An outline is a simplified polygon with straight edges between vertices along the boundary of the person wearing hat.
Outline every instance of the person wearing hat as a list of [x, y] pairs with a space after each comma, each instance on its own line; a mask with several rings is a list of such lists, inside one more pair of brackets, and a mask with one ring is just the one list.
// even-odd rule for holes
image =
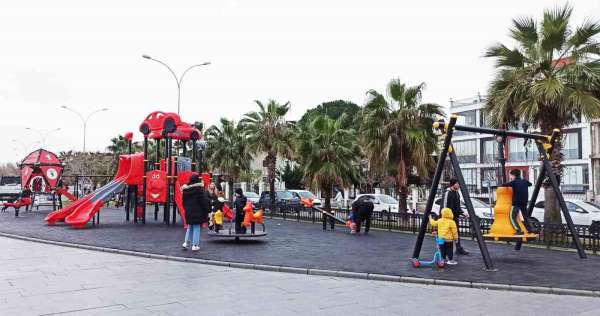
[[208, 215], [210, 211], [210, 203], [203, 186], [198, 175], [194, 173], [191, 177], [188, 183], [182, 186], [182, 191], [183, 205], [185, 213], [186, 222], [188, 226], [184, 242], [182, 246], [184, 250], [187, 250], [190, 242], [192, 243], [192, 251], [197, 251], [199, 249], [201, 225], [208, 222]]
[[245, 208], [247, 202], [247, 198], [245, 197], [241, 188], [237, 188], [235, 191], [235, 198], [234, 202], [235, 214], [235, 228], [236, 234], [246, 234], [246, 227], [242, 226], [242, 223], [245, 215], [244, 210], [244, 206]]
[[[460, 186], [456, 178], [452, 178], [449, 182], [449, 186], [444, 193], [442, 201], [442, 205], [440, 205], [440, 210], [448, 208], [452, 211], [453, 215], [453, 219], [455, 222], [457, 227], [459, 227], [459, 217], [462, 215], [467, 216], [469, 215], [464, 213], [461, 207], [459, 190]], [[460, 255], [467, 255], [470, 253], [462, 247], [459, 236], [456, 241], [456, 253]]]

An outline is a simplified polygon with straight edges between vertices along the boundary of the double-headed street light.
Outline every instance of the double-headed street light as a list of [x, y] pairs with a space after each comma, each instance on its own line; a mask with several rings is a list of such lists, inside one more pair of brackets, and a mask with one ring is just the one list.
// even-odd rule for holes
[[181, 84], [184, 77], [189, 70], [196, 67], [209, 65], [212, 63], [208, 62], [205, 62], [200, 64], [196, 64], [189, 67], [182, 73], [180, 77], [178, 77], [175, 73], [166, 63], [151, 57], [151, 56], [144, 54], [142, 57], [159, 63], [166, 67], [170, 72], [173, 76], [176, 82], [177, 86], [178, 93], [177, 108], [177, 113], [179, 116], [180, 112], [180, 96]]
[[83, 151], [85, 154], [86, 150], [86, 134], [87, 124], [91, 116], [97, 113], [106, 111], [110, 110], [107, 108], [103, 108], [93, 111], [86, 116], [84, 116], [78, 111], [65, 105], [62, 105], [61, 108], [68, 110], [76, 114], [81, 119], [83, 126]]
[[42, 149], [44, 146], [45, 148], [45, 142], [47, 138], [50, 134], [61, 130], [61, 128], [57, 128], [50, 130], [42, 130], [29, 127], [27, 127], [24, 129], [37, 133], [40, 137], [41, 141], [40, 141]]

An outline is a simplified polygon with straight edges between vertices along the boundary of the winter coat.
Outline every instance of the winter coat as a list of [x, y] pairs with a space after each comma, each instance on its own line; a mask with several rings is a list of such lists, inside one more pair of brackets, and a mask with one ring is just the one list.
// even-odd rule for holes
[[223, 223], [223, 214], [221, 210], [220, 209], [216, 211], [214, 215], [214, 223], [217, 225], [222, 225]]
[[438, 232], [438, 236], [446, 241], [454, 241], [458, 240], [458, 231], [456, 223], [455, 223], [452, 210], [448, 208], [443, 208], [441, 212], [441, 218], [438, 220], [434, 220], [430, 217], [430, 222], [433, 227], [437, 227]]
[[187, 223], [192, 225], [201, 224], [208, 222], [208, 214], [210, 211], [210, 206], [208, 198], [205, 191], [203, 187], [200, 183], [189, 185], [182, 185], [183, 206], [185, 210], [185, 215]]
[[354, 214], [354, 221], [358, 223], [370, 218], [374, 209], [374, 204], [370, 201], [361, 201], [359, 200], [354, 203], [352, 207]]
[[247, 197], [243, 196], [237, 196], [234, 202], [234, 206], [236, 213], [237, 213], [241, 214], [242, 218], [244, 215], [244, 207], [246, 206], [247, 202]]
[[457, 190], [456, 192], [450, 188], [449, 188], [444, 192], [444, 196], [442, 202], [441, 208], [448, 208], [452, 210], [453, 216], [454, 219], [458, 219], [459, 216], [463, 214], [463, 210], [461, 208], [460, 199], [460, 195]]
[[528, 187], [532, 185], [530, 182], [521, 178], [518, 178], [514, 180], [507, 183], [507, 186], [512, 187], [513, 191], [512, 200], [513, 205], [522, 207], [526, 207], [529, 199], [528, 196]]

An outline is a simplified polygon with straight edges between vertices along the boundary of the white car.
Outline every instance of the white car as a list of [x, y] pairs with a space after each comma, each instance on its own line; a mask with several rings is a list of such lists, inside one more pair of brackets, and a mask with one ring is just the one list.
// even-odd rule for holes
[[312, 200], [313, 204], [313, 205], [318, 206], [322, 205], [322, 201], [318, 198], [311, 192], [307, 190], [289, 190], [287, 191], [291, 192], [294, 197], [298, 199], [305, 198]]
[[398, 201], [392, 197], [388, 195], [384, 194], [358, 194], [352, 204], [359, 200], [366, 200], [368, 199], [373, 201], [374, 207], [374, 212], [381, 212], [380, 216], [384, 216], [389, 212], [394, 213], [398, 213]]
[[[593, 221], [600, 221], [600, 207], [590, 202], [580, 200], [572, 199], [564, 199], [574, 224], [579, 225], [591, 225]], [[544, 200], [537, 202], [534, 206], [531, 218], [540, 222], [543, 222], [544, 216]], [[564, 217], [561, 212], [562, 223], [566, 224]]]
[[[471, 201], [476, 215], [480, 218], [489, 219], [493, 219], [493, 213], [489, 205], [477, 199], [472, 198]], [[440, 213], [440, 205], [442, 201], [442, 198], [437, 198], [432, 208], [432, 212], [439, 215]], [[463, 200], [461, 199], [461, 208], [466, 215], [467, 210]]]
[[243, 192], [244, 195], [247, 199], [249, 201], [256, 205], [257, 204], [259, 203], [259, 198], [260, 198], [258, 194], [254, 192]]

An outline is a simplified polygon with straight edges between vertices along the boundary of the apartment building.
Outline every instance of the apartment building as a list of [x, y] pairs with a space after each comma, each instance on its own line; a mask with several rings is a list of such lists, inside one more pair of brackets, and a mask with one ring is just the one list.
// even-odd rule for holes
[[[493, 136], [481, 134], [456, 131], [453, 138], [453, 144], [460, 162], [465, 181], [469, 187], [474, 196], [484, 197], [488, 195], [489, 188], [498, 184], [496, 173], [497, 167], [497, 143]], [[591, 124], [583, 119], [576, 123], [562, 129], [562, 140], [564, 160], [564, 172], [561, 183], [563, 193], [572, 197], [582, 198], [592, 198], [593, 182], [591, 160]], [[520, 169], [526, 179], [534, 183], [539, 171], [538, 152], [533, 142], [526, 142], [522, 139], [509, 137], [505, 151], [507, 170]], [[470, 126], [488, 127], [488, 120], [482, 109], [485, 104], [485, 97], [479, 95], [471, 98], [450, 101], [450, 113], [458, 115], [458, 124]]]

